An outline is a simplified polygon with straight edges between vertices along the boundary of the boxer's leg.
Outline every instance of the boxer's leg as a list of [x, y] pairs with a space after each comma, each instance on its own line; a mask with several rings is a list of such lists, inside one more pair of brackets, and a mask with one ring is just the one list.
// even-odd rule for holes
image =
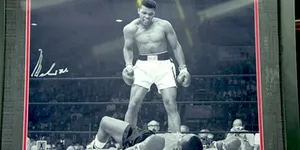
[[125, 121], [133, 125], [137, 125], [138, 112], [139, 112], [142, 103], [153, 82], [152, 80], [147, 73], [149, 66], [148, 62], [144, 61], [137, 61], [137, 62], [134, 68], [134, 82], [131, 88], [130, 99], [127, 111], [125, 115]]
[[171, 88], [162, 89], [161, 92], [162, 97], [164, 104], [166, 110], [168, 115], [168, 123], [170, 130], [170, 132], [174, 133], [179, 132], [180, 132], [181, 121], [177, 106], [176, 101], [177, 92], [177, 88], [175, 87], [169, 87]]
[[175, 66], [172, 62], [168, 60], [169, 61], [161, 61], [157, 67], [158, 73], [155, 77], [155, 82], [159, 91], [161, 93], [165, 108], [167, 112], [168, 116], [168, 123], [170, 131], [171, 132], [175, 133], [176, 132], [180, 132], [181, 121], [176, 102], [177, 92], [177, 87], [175, 78], [176, 78]]
[[96, 136], [98, 141], [102, 143], [108, 142], [107, 141], [110, 136], [111, 136], [117, 141], [115, 142], [122, 144], [122, 142], [123, 134], [126, 128], [129, 124], [129, 123], [123, 121], [110, 117], [109, 117], [106, 116], [101, 119], [98, 131]]
[[141, 105], [148, 91], [148, 89], [143, 87], [136, 84], [135, 84], [133, 85], [132, 86], [130, 95], [130, 99], [127, 111], [125, 115], [125, 121], [131, 124], [136, 126], [137, 124], [138, 113], [141, 107]]

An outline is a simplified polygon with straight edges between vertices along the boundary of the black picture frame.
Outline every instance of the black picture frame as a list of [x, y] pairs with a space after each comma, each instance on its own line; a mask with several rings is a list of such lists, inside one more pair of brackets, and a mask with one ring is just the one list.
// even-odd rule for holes
[[[4, 79], [4, 53], [5, 45], [4, 47], [5, 39], [5, 2], [4, 0], [0, 2], [0, 13], [1, 11], [0, 20], [0, 115], [0, 128], [2, 129], [2, 117], [3, 99], [4, 83], [3, 85]], [[2, 130], [0, 132], [1, 136], [2, 134]], [[0, 146], [1, 148], [1, 143]]]
[[1, 9], [5, 7], [3, 10], [4, 20], [0, 20], [5, 22], [5, 29], [3, 37], [5, 37], [5, 48], [3, 53], [4, 55], [4, 63], [3, 74], [4, 78], [3, 87], [3, 96], [1, 97], [2, 103], [2, 113], [1, 111], [2, 119], [2, 128], [1, 149], [22, 149], [23, 143], [23, 135], [24, 95], [24, 82], [25, 76], [24, 72], [25, 66], [25, 22], [26, 12], [25, 8], [26, 2], [24, 1], [0, 1], [6, 5], [1, 5]]
[[296, 149], [300, 149], [300, 145], [296, 142], [300, 141], [299, 103], [299, 98], [298, 94], [299, 89], [298, 85], [299, 79], [297, 78], [299, 75], [297, 68], [299, 68], [299, 63], [297, 63], [297, 58], [299, 61], [299, 52], [296, 51], [296, 37], [295, 20], [299, 17], [299, 13], [295, 13], [296, 11], [290, 8], [296, 8], [299, 1], [287, 1], [281, 0], [279, 6], [280, 10], [279, 21], [280, 19], [279, 26], [279, 32], [280, 38], [279, 43], [280, 49], [281, 71], [281, 79], [283, 111], [284, 120], [285, 128], [284, 128], [286, 144], [286, 149], [289, 150]]

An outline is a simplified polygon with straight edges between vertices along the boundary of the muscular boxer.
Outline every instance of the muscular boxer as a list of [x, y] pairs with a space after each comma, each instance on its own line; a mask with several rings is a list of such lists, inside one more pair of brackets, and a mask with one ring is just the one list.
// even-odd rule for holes
[[[172, 26], [168, 21], [155, 17], [156, 2], [152, 0], [144, 0], [138, 10], [139, 18], [134, 20], [125, 26], [123, 30], [125, 44], [124, 45], [123, 52], [126, 65], [123, 71], [123, 78], [127, 84], [131, 85], [130, 102], [125, 117], [125, 121], [135, 125], [137, 124], [137, 118], [138, 112], [141, 107], [141, 104], [152, 84], [156, 85], [162, 97], [168, 116], [168, 124], [171, 132], [180, 132], [181, 120], [177, 108], [176, 100], [177, 94], [176, 73], [174, 64], [167, 50], [167, 43], [169, 42], [179, 66], [179, 74], [177, 78], [178, 83], [179, 83], [186, 87], [190, 85], [190, 75], [187, 69], [183, 52], [180, 43], [179, 43], [175, 32]], [[133, 45], [136, 44], [139, 52], [139, 56], [134, 66], [133, 64]]]
[[110, 136], [123, 147], [120, 148], [127, 150], [175, 150], [173, 149], [180, 150], [178, 149], [187, 150], [202, 150], [203, 148], [201, 141], [193, 134], [182, 134], [180, 135], [175, 133], [155, 134], [154, 132], [147, 130], [143, 130], [126, 122], [113, 118], [105, 116], [107, 117], [103, 117], [100, 123], [98, 132], [94, 139], [87, 147], [88, 150], [92, 149], [95, 150], [105, 149], [107, 143]]

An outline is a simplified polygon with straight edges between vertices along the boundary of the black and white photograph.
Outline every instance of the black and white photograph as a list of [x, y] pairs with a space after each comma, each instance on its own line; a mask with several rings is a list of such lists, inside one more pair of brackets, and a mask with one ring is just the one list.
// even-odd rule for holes
[[[42, 0], [30, 0], [30, 50], [28, 102], [27, 137], [30, 140], [26, 150], [99, 150], [105, 149], [116, 150], [120, 149], [133, 150], [263, 150], [262, 119], [262, 111], [260, 91], [260, 70], [257, 58], [260, 54], [257, 44], [258, 28], [258, 0]], [[273, 69], [266, 70], [272, 75]]]

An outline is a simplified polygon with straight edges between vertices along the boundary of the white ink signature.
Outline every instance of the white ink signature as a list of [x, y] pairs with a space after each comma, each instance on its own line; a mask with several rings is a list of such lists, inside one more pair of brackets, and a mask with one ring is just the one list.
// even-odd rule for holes
[[40, 50], [40, 55], [36, 65], [31, 75], [31, 77], [43, 77], [48, 75], [49, 76], [57, 76], [55, 75], [60, 74], [66, 73], [68, 72], [68, 68], [55, 70], [56, 71], [52, 72], [53, 68], [55, 67], [56, 63], [53, 63], [49, 70], [45, 73], [40, 73], [42, 69], [42, 67], [43, 53], [42, 49], [38, 49], [39, 52]]

